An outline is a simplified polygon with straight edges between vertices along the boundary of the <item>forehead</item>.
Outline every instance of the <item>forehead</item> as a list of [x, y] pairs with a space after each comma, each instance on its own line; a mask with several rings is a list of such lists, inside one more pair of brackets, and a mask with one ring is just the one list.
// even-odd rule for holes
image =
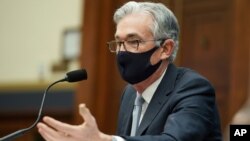
[[152, 36], [152, 33], [150, 29], [150, 25], [151, 27], [153, 23], [151, 16], [147, 14], [141, 13], [136, 13], [125, 16], [123, 19], [121, 19], [117, 25], [116, 29], [115, 38], [118, 39], [125, 39], [131, 37], [138, 36], [139, 38], [143, 38], [148, 36]]

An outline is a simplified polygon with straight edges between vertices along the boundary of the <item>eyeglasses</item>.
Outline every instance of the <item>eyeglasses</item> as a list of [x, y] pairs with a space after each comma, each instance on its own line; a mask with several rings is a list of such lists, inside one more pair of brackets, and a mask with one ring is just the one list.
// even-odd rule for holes
[[160, 39], [146, 40], [146, 41], [135, 39], [137, 40], [130, 40], [118, 41], [114, 40], [109, 42], [107, 42], [107, 44], [109, 48], [110, 52], [115, 53], [119, 52], [122, 45], [123, 45], [123, 46], [125, 50], [126, 51], [133, 52], [137, 51], [139, 46], [140, 46], [141, 43], [143, 43], [151, 41], [162, 41], [166, 39]]

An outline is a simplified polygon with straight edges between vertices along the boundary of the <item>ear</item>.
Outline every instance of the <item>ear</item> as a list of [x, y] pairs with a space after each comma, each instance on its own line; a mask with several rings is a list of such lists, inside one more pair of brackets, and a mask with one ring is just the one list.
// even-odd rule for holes
[[168, 39], [164, 41], [161, 46], [161, 58], [162, 60], [167, 59], [170, 57], [173, 52], [174, 48], [174, 43], [173, 39]]

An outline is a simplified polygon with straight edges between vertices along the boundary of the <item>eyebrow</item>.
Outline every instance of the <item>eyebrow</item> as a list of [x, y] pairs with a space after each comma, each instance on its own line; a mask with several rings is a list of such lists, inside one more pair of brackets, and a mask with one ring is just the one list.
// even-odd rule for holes
[[[142, 38], [136, 33], [130, 33], [126, 35], [125, 39], [137, 37], [138, 38]], [[115, 35], [115, 39], [118, 39], [119, 41], [120, 37], [116, 35]]]

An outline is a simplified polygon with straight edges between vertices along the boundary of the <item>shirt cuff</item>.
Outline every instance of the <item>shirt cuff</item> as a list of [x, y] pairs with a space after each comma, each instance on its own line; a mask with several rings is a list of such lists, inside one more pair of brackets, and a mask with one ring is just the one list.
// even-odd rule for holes
[[112, 139], [112, 141], [126, 141], [126, 140], [119, 136], [113, 136]]

